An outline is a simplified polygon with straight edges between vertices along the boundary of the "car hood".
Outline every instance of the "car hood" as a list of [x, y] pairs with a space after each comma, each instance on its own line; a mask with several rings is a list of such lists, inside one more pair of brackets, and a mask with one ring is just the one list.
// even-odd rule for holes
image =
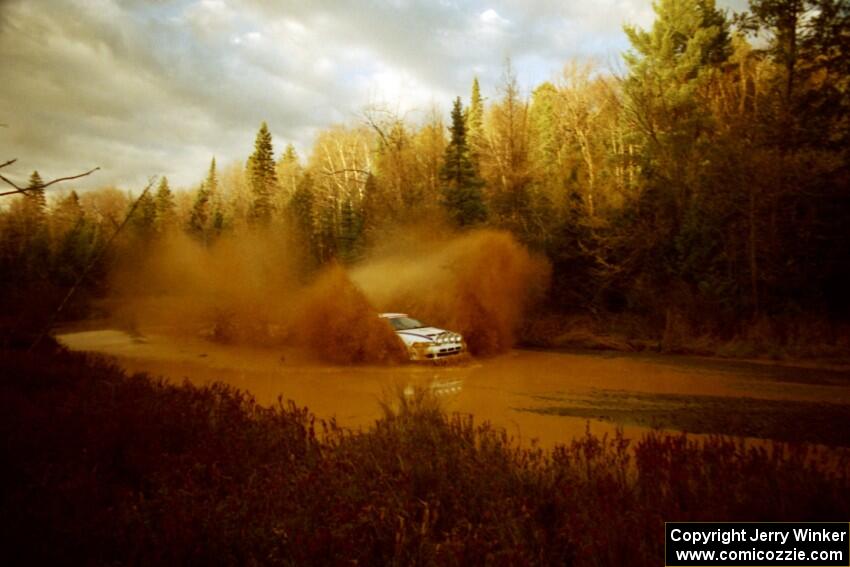
[[410, 344], [418, 342], [432, 342], [437, 336], [449, 332], [444, 329], [433, 327], [424, 327], [420, 328], [400, 331], [395, 331], [398, 335], [406, 344]]

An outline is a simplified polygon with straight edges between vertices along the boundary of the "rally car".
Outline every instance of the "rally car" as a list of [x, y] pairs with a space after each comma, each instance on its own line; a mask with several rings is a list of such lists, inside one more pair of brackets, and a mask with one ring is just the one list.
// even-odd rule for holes
[[460, 334], [435, 327], [428, 326], [404, 313], [381, 313], [380, 317], [386, 319], [407, 348], [411, 360], [417, 361], [430, 360], [459, 355], [467, 351], [463, 338]]

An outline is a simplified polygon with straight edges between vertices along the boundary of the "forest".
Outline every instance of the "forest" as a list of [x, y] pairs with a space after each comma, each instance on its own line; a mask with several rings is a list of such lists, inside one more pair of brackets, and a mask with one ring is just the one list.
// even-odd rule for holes
[[507, 59], [499, 88], [486, 94], [472, 76], [469, 95], [454, 99], [448, 119], [435, 109], [423, 120], [413, 121], [385, 106], [363, 108], [360, 119], [321, 131], [308, 157], [261, 125], [248, 159], [220, 166], [214, 157], [194, 188], [172, 188], [164, 171], [142, 192], [111, 187], [77, 193], [68, 183], [47, 188], [36, 171], [24, 189], [0, 202], [0, 320], [5, 336], [38, 331], [62, 307], [61, 320], [90, 316], [94, 300], [109, 295], [114, 266], [139, 261], [169, 235], [179, 233], [210, 249], [229, 235], [255, 233], [283, 241], [307, 277], [329, 264], [356, 265], [378, 247], [410, 230], [461, 233], [482, 228], [505, 231], [552, 266], [549, 289], [529, 317], [563, 329], [572, 322], [641, 339], [664, 350], [686, 349], [702, 341], [750, 340], [739, 354], [753, 354], [756, 343], [776, 349], [821, 345], [820, 354], [846, 349], [850, 316], [850, 235], [846, 223], [850, 217], [850, 4], [844, 0], [751, 0], [748, 12], [734, 14], [718, 9], [712, 0], [660, 0], [651, 29], [624, 27], [631, 45], [618, 71], [590, 61], [569, 61], [559, 76], [526, 90]]

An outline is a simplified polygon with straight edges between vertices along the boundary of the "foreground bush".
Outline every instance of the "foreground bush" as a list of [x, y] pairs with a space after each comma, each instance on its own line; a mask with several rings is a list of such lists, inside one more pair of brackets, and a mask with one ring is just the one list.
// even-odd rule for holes
[[850, 467], [844, 456], [797, 447], [747, 448], [731, 440], [717, 438], [701, 445], [682, 436], [651, 434], [633, 444], [624, 438], [585, 437], [550, 452], [520, 448], [499, 431], [460, 416], [448, 417], [426, 399], [404, 400], [366, 433], [345, 432], [292, 405], [260, 408], [247, 395], [225, 386], [172, 385], [140, 375], [128, 377], [109, 363], [59, 351], [37, 356], [1, 352], [0, 429], [2, 436], [0, 483], [3, 549], [7, 564], [482, 564], [659, 565], [663, 551], [663, 520], [846, 520], [850, 513]]

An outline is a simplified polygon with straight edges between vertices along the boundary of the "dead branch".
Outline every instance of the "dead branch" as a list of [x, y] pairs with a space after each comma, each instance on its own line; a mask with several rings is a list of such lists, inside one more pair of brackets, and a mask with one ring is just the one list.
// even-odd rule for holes
[[[77, 175], [58, 178], [37, 186], [29, 187], [21, 187], [16, 184], [5, 176], [0, 175], [0, 180], [15, 188], [15, 190], [0, 193], [0, 197], [5, 196], [43, 189], [57, 183], [81, 178], [87, 176], [96, 171], [100, 170], [100, 167], [96, 167], [88, 171]], [[16, 161], [16, 159], [8, 161], [0, 166], [0, 168], [7, 166]]]
[[117, 237], [123, 230], [129, 222], [135, 212], [141, 201], [150, 190], [156, 180], [155, 176], [150, 178], [147, 185], [128, 211], [121, 223], [110, 237], [97, 252], [85, 267], [58, 306], [39, 335], [30, 346], [28, 350], [33, 351], [43, 339], [51, 330], [57, 318], [71, 298], [93, 268], [101, 259]]
[[325, 170], [322, 172], [326, 175], [333, 175], [344, 174], [350, 172], [359, 173], [365, 175], [370, 175], [371, 172], [367, 170], [358, 168], [342, 168], [344, 169], [332, 170]]

